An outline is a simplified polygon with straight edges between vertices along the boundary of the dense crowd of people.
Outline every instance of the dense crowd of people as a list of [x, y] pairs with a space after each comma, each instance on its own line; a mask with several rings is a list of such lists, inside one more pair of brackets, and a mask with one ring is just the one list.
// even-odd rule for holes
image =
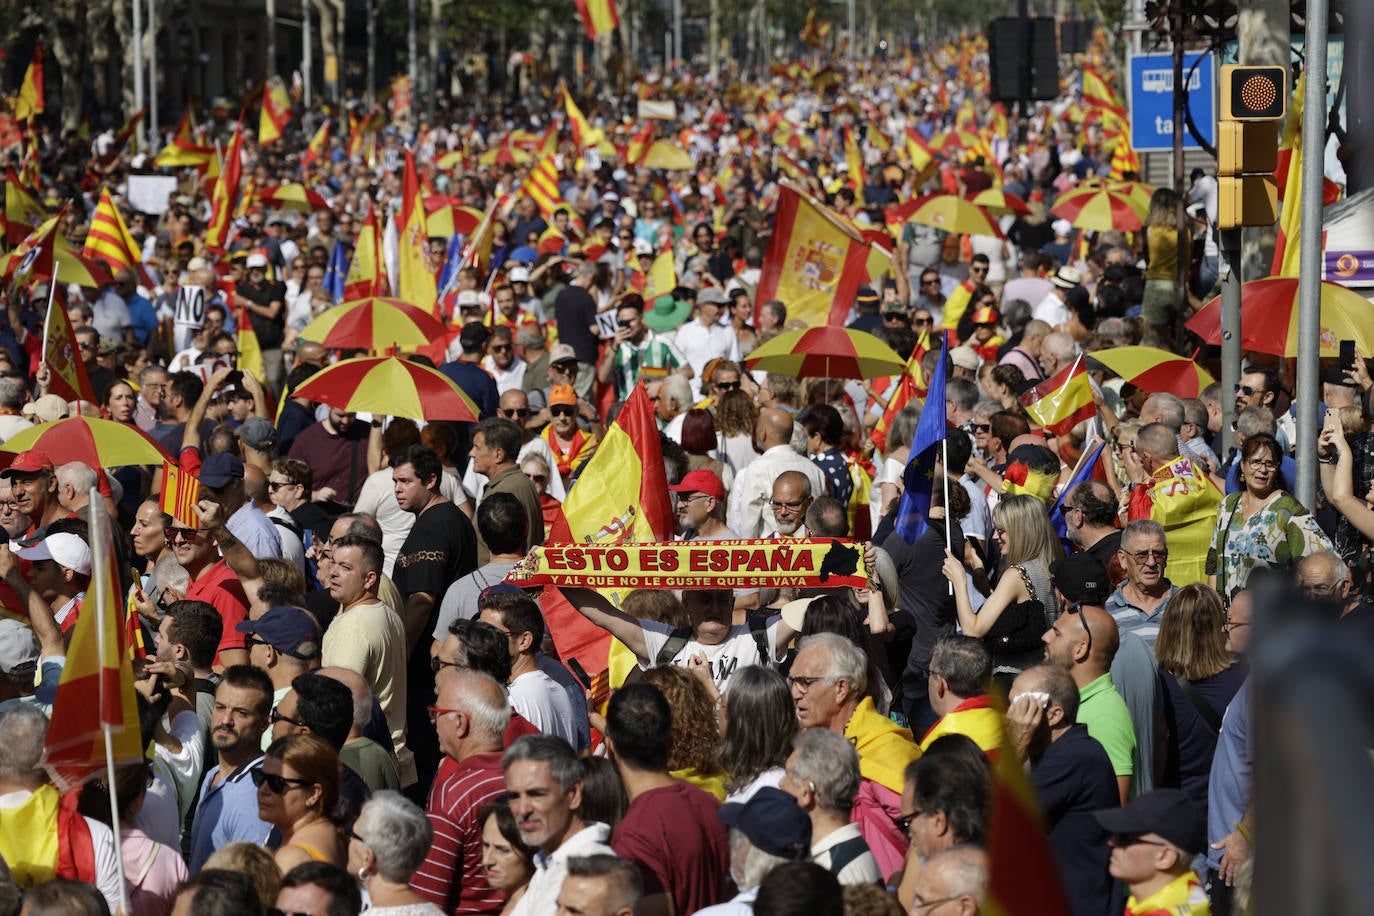
[[[101, 187], [113, 190], [143, 259], [100, 289], [12, 285], [0, 341], [0, 438], [85, 413], [141, 429], [200, 480], [193, 520], [162, 511], [162, 467], [93, 467], [25, 449], [0, 474], [0, 606], [0, 913], [114, 913], [124, 893], [133, 916], [170, 914], [513, 914], [976, 913], [1008, 860], [989, 846], [997, 761], [1023, 763], [1044, 820], [1027, 819], [1012, 848], [1044, 843], [1074, 914], [1243, 913], [1253, 864], [1253, 746], [1247, 649], [1255, 583], [1285, 575], [1361, 639], [1369, 622], [1371, 379], [1362, 359], [1324, 374], [1320, 441], [1297, 442], [1284, 363], [1252, 353], [1234, 393], [1214, 384], [1189, 397], [1138, 387], [1092, 355], [1139, 342], [1199, 353], [1180, 323], [1215, 283], [1214, 179], [1193, 176], [1198, 246], [1181, 296], [1174, 192], [1156, 191], [1144, 233], [1085, 233], [1045, 215], [1056, 195], [1109, 172], [1101, 135], [1070, 96], [1034, 113], [1027, 144], [1013, 143], [976, 87], [924, 78], [958, 58], [969, 75], [987, 66], [975, 44], [850, 69], [844, 85], [781, 71], [754, 94], [679, 83], [674, 137], [696, 160], [687, 175], [636, 167], [624, 155], [631, 100], [594, 99], [587, 110], [616, 156], [560, 136], [557, 205], [543, 212], [525, 182], [534, 163], [477, 157], [563, 122], [543, 112], [454, 108], [414, 146], [438, 207], [497, 208], [490, 260], [446, 264], [449, 238], [430, 238], [447, 335], [411, 359], [436, 367], [478, 405], [476, 424], [354, 413], [297, 393], [322, 368], [348, 355], [309, 335], [366, 220], [383, 228], [402, 206], [403, 134], [386, 127], [360, 153], [345, 135], [303, 165], [306, 135], [242, 150], [246, 186], [302, 181], [328, 201], [308, 214], [264, 207], [246, 190], [224, 253], [203, 245], [212, 196], [190, 168], [163, 213], [138, 212], [123, 191], [151, 162], [97, 141], [38, 145], [40, 190], [73, 246], [82, 242]], [[627, 397], [642, 384], [653, 402], [666, 478], [681, 540], [852, 538], [863, 543], [870, 588], [635, 589], [616, 604], [592, 589], [563, 589], [572, 610], [629, 649], [604, 703], [561, 650], [541, 595], [504, 582], [514, 565], [551, 536]], [[997, 186], [1028, 201], [1029, 215], [1002, 217], [1003, 236], [959, 236], [914, 223], [896, 226], [891, 264], [855, 295], [847, 323], [908, 359], [919, 397], [893, 405], [901, 380], [799, 378], [749, 368], [747, 356], [794, 325], [785, 300], [756, 301], [785, 159], [806, 163], [798, 183], [861, 228], [891, 226], [887, 208], [931, 189], [969, 195]], [[89, 516], [114, 518], [121, 584], [148, 651], [134, 666], [146, 760], [59, 797], [41, 764], [48, 716], [92, 575]], [[910, 542], [894, 529], [920, 415], [942, 409], [948, 426], [925, 532]], [[1019, 396], [1083, 358], [1091, 376], [1094, 416], [1057, 436], [1029, 417]], [[40, 358], [49, 293], [66, 309], [97, 403], [65, 401]], [[892, 139], [958, 126], [981, 132], [984, 150], [917, 166]], [[1305, 507], [1292, 494], [1296, 448], [1320, 450], [1322, 502]], [[671, 250], [677, 286], [646, 301], [642, 276]], [[262, 355], [262, 372], [237, 366], [248, 327]], [[183, 287], [206, 291], [199, 319], [176, 309]], [[1222, 452], [1223, 401], [1235, 398], [1234, 448]], [[921, 400], [935, 375], [945, 376], [943, 406]], [[852, 127], [866, 179], [846, 170]], [[115, 860], [111, 797], [123, 843]]]

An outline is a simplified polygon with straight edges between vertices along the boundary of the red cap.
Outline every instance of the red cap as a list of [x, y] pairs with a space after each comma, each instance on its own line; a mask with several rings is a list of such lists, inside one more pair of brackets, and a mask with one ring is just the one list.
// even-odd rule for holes
[[686, 474], [680, 484], [668, 487], [669, 491], [684, 493], [699, 492], [719, 500], [724, 498], [725, 494], [724, 486], [719, 476], [713, 471], [709, 469], [697, 469]]
[[6, 470], [12, 472], [25, 473], [54, 472], [54, 465], [51, 459], [45, 452], [35, 449], [30, 449], [19, 454]]
[[999, 322], [1000, 316], [997, 310], [992, 307], [985, 306], [979, 308], [972, 314], [971, 324], [995, 324]]

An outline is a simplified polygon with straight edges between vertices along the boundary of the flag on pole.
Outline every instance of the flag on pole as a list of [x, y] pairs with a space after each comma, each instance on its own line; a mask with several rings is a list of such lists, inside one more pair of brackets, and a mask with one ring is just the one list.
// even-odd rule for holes
[[844, 126], [843, 131], [843, 141], [845, 160], [847, 168], [847, 182], [855, 193], [861, 195], [866, 182], [866, 177], [862, 154], [852, 131], [849, 126]]
[[163, 487], [159, 497], [159, 509], [184, 526], [199, 527], [199, 521], [193, 509], [199, 500], [199, 483], [197, 478], [188, 472], [184, 471], [173, 461], [164, 459], [163, 470]]
[[65, 211], [65, 207], [58, 215], [47, 219], [25, 237], [11, 254], [5, 279], [23, 283], [51, 277], [54, 269], [54, 253], [58, 222]]
[[907, 362], [905, 370], [899, 378], [873, 431], [871, 437], [879, 453], [885, 454], [888, 450], [887, 433], [896, 415], [914, 399], [920, 397], [924, 381], [921, 374], [920, 361], [929, 348], [930, 336], [929, 331], [923, 331], [916, 346]]
[[1070, 491], [1080, 484], [1093, 479], [1106, 443], [1099, 443], [1094, 449], [1083, 457], [1074, 473], [1064, 487], [1050, 509], [1050, 518], [1062, 541], [1068, 542], [1067, 524], [1064, 514], [1065, 510], [1064, 503]]
[[333, 119], [325, 119], [320, 127], [309, 142], [305, 151], [301, 157], [300, 164], [303, 170], [308, 168], [322, 157], [328, 149], [328, 143], [333, 123]]
[[238, 201], [242, 168], [241, 155], [243, 116], [241, 112], [232, 140], [225, 154], [220, 176], [213, 190], [211, 197], [213, 208], [210, 224], [207, 228], [204, 241], [205, 247], [216, 252], [227, 251], [229, 229]]
[[1020, 395], [1019, 400], [1032, 420], [1056, 436], [1066, 435], [1080, 422], [1094, 417], [1097, 413], [1083, 355], [1079, 354], [1072, 363], [1053, 376]]
[[5, 175], [4, 240], [8, 246], [18, 246], [47, 218], [47, 211], [29, 188], [24, 185], [14, 169], [7, 169]]
[[35, 48], [31, 61], [25, 72], [14, 106], [14, 114], [17, 120], [22, 121], [30, 120], [45, 111], [43, 59], [43, 45], [38, 43]]
[[139, 247], [135, 242], [107, 188], [102, 191], [85, 240], [82, 255], [87, 258], [102, 260], [114, 270], [125, 269], [134, 273], [142, 285], [150, 288], [153, 284], [141, 260]]
[[80, 356], [66, 309], [56, 301], [55, 293], [57, 284], [56, 277], [50, 285], [48, 308], [44, 328], [42, 363], [46, 364], [50, 372], [49, 392], [57, 395], [68, 401], [84, 400], [93, 403], [98, 403], [84, 363]]
[[588, 39], [594, 40], [602, 35], [613, 31], [620, 25], [615, 0], [576, 0], [576, 6]]
[[652, 263], [646, 276], [643, 295], [646, 305], [662, 295], [670, 293], [677, 285], [673, 252], [670, 247], [658, 255]]
[[412, 152], [407, 148], [405, 156], [398, 244], [398, 297], [422, 309], [433, 310], [437, 299], [437, 287], [434, 273], [430, 266], [428, 252], [428, 235], [417, 170]]
[[806, 22], [799, 36], [800, 40], [808, 46], [814, 49], [820, 49], [824, 48], [831, 29], [831, 21], [816, 21], [816, 8], [814, 4], [808, 12]]
[[935, 465], [947, 433], [946, 400], [945, 396], [948, 356], [948, 338], [942, 333], [939, 361], [932, 375], [922, 412], [914, 434], [904, 475], [904, 489], [900, 499], [893, 530], [908, 543], [913, 544], [927, 529], [935, 478]]
[[134, 148], [137, 148], [136, 128], [149, 111], [149, 106], [145, 105], [130, 117], [115, 135], [109, 149], [101, 159], [102, 163], [109, 163], [115, 161], [131, 139], [134, 140]]
[[886, 252], [875, 250], [852, 225], [791, 183], [783, 180], [777, 205], [773, 235], [766, 253], [755, 298], [756, 310], [763, 302], [776, 298], [787, 302], [789, 318], [794, 317], [810, 327], [844, 324], [858, 290], [889, 256]]
[[346, 278], [342, 299], [346, 301], [374, 296], [386, 295], [388, 288], [381, 255], [381, 237], [376, 220], [375, 206], [370, 207], [356, 238], [352, 262]]
[[344, 297], [346, 282], [350, 272], [350, 266], [344, 244], [342, 240], [336, 240], [326, 271], [322, 287], [329, 293], [335, 304], [344, 301]]
[[1272, 275], [1282, 277], [1295, 277], [1299, 276], [1302, 221], [1302, 162], [1304, 151], [1303, 130], [1305, 79], [1305, 72], [1299, 75], [1295, 81], [1292, 100], [1288, 108], [1280, 143], [1276, 173], [1280, 201], [1282, 205], [1279, 221], [1279, 230], [1271, 267]]
[[267, 146], [279, 140], [291, 117], [291, 102], [282, 78], [274, 75], [265, 82], [262, 93], [258, 140], [261, 146]]
[[565, 111], [569, 121], [575, 145], [579, 151], [591, 147], [597, 146], [604, 138], [603, 131], [593, 128], [573, 98], [565, 82], [561, 87], [563, 95]]
[[108, 516], [103, 510], [104, 501], [94, 494], [90, 505], [91, 577], [83, 607], [74, 624], [66, 662], [57, 690], [44, 746], [43, 764], [60, 793], [67, 791], [110, 767], [139, 762], [144, 758], [132, 669], [125, 640], [123, 602], [119, 599], [114, 551]]

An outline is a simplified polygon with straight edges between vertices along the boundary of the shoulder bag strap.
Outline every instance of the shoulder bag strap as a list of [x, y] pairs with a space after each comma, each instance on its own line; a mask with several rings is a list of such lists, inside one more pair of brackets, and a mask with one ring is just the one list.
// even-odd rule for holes
[[1175, 675], [1174, 678], [1181, 688], [1193, 707], [1212, 730], [1215, 733], [1219, 734], [1222, 725], [1222, 721], [1213, 708], [1206, 703], [1195, 687], [1187, 678]]

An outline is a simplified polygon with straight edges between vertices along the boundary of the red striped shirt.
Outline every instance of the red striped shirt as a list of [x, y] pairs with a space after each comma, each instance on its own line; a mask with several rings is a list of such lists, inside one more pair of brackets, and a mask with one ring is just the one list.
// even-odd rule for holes
[[426, 810], [434, 832], [434, 839], [426, 859], [410, 880], [414, 891], [447, 913], [460, 914], [497, 914], [505, 904], [504, 894], [488, 885], [481, 866], [481, 843], [482, 825], [478, 820], [478, 812], [486, 804], [506, 792], [500, 754], [481, 754], [454, 764], [446, 758], [431, 790]]

